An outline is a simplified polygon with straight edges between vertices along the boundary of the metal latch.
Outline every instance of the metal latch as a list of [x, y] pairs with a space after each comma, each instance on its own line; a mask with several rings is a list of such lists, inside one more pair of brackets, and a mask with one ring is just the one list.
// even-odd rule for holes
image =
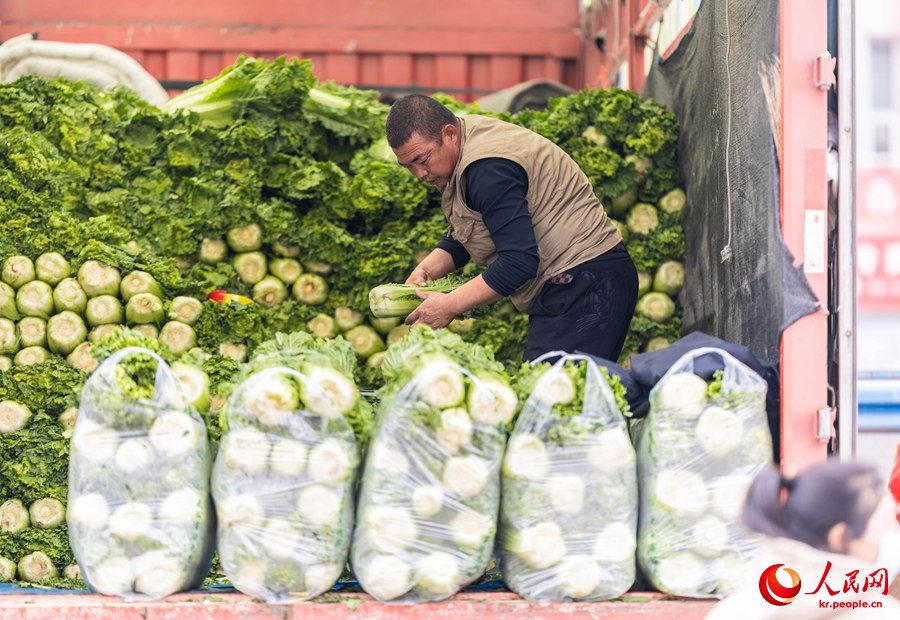
[[831, 56], [829, 52], [826, 51], [819, 54], [815, 59], [814, 72], [814, 84], [818, 89], [827, 90], [836, 84], [835, 70], [836, 66], [836, 59]]
[[814, 435], [816, 440], [822, 443], [826, 443], [832, 439], [835, 435], [834, 425], [836, 414], [836, 410], [831, 407], [824, 407], [817, 410], [816, 425]]

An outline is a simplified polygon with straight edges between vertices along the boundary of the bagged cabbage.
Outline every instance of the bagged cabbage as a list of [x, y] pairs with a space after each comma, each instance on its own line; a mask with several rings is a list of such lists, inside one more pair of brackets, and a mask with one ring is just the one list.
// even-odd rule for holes
[[67, 519], [71, 545], [85, 581], [95, 592], [123, 597], [126, 601], [155, 599], [199, 586], [208, 571], [213, 551], [214, 522], [209, 493], [210, 458], [205, 425], [183, 394], [178, 381], [161, 357], [147, 349], [128, 347], [110, 356], [89, 378], [83, 390], [71, 444]]
[[437, 601], [451, 596], [483, 575], [492, 554], [500, 496], [499, 471], [506, 437], [505, 426], [515, 415], [516, 397], [489, 351], [462, 341], [460, 337], [445, 330], [434, 331], [419, 325], [405, 339], [389, 348], [382, 367], [386, 380], [363, 475], [351, 556], [353, 570], [363, 589], [379, 601]]
[[500, 517], [500, 547], [503, 578], [510, 589], [527, 599], [545, 601], [595, 601], [616, 598], [628, 590], [634, 582], [638, 500], [635, 454], [620, 407], [627, 408], [621, 381], [614, 379], [587, 357], [557, 353], [544, 355], [561, 358], [551, 366], [538, 360], [524, 366], [515, 383], [524, 403], [509, 439], [502, 469], [502, 494]]
[[[765, 407], [767, 385], [761, 377], [726, 352], [715, 348], [701, 348], [682, 356], [651, 390], [650, 409], [638, 446], [638, 468], [641, 499], [638, 556], [641, 569], [657, 589], [670, 594], [695, 597], [724, 597], [749, 577], [743, 573], [760, 546], [760, 537], [741, 526], [740, 516], [748, 487], [757, 473], [772, 462], [772, 444]], [[694, 373], [694, 360], [707, 355], [720, 356], [724, 366], [708, 381]]]
[[223, 436], [212, 475], [212, 491], [218, 517], [218, 551], [222, 568], [238, 590], [271, 603], [308, 599], [331, 589], [346, 565], [350, 545], [354, 507], [353, 494], [359, 463], [359, 446], [348, 417], [365, 406], [351, 377], [336, 368], [332, 357], [310, 348], [290, 348], [304, 345], [317, 346], [296, 335], [262, 348], [262, 355], [250, 361], [227, 406], [227, 430]]

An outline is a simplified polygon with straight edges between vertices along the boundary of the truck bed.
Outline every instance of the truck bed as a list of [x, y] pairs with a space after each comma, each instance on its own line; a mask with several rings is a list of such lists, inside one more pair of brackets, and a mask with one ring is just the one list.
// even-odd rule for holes
[[341, 619], [416, 620], [423, 618], [455, 619], [463, 616], [475, 620], [483, 618], [526, 618], [530, 620], [610, 620], [649, 617], [656, 619], [701, 620], [716, 601], [674, 598], [655, 592], [631, 592], [616, 601], [593, 603], [534, 603], [526, 601], [509, 592], [476, 592], [462, 593], [446, 601], [413, 605], [381, 604], [364, 593], [329, 593], [312, 601], [285, 605], [268, 605], [236, 592], [216, 593], [200, 591], [175, 595], [158, 602], [124, 603], [121, 599], [91, 594], [5, 594], [0, 611], [0, 620], [176, 620], [189, 619], [230, 620], [337, 620]]

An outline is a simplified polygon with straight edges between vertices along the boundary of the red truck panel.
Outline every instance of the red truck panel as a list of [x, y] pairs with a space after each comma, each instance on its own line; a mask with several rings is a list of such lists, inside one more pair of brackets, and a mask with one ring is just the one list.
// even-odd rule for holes
[[271, 58], [284, 54], [312, 59], [318, 78], [353, 84], [400, 89], [418, 87], [445, 91], [467, 100], [533, 78], [555, 79], [575, 88], [584, 86], [582, 66], [579, 0], [456, 0], [452, 2], [429, 0], [259, 0], [252, 2], [222, 2], [218, 0], [157, 0], [153, 2], [120, 0], [42, 0], [1, 0], [0, 5], [0, 39], [35, 30], [42, 39], [105, 44], [129, 53], [161, 81], [194, 81], [212, 77], [242, 53]]

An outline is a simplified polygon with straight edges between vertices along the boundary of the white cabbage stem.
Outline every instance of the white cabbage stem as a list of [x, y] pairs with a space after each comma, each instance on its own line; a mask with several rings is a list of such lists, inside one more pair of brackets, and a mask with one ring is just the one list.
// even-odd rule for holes
[[311, 485], [300, 492], [297, 505], [299, 513], [302, 519], [317, 527], [336, 523], [340, 513], [342, 502], [341, 492], [322, 485]]
[[380, 443], [376, 443], [372, 448], [372, 452], [370, 457], [372, 467], [391, 475], [400, 475], [408, 472], [410, 466], [409, 459], [400, 451], [389, 447]]
[[94, 530], [102, 530], [106, 528], [110, 514], [110, 508], [105, 498], [100, 493], [91, 493], [73, 498], [68, 505], [66, 519], [70, 524]]
[[114, 459], [119, 443], [119, 434], [114, 430], [96, 423], [88, 419], [83, 419], [76, 425], [72, 440], [72, 449], [80, 455], [95, 463]]
[[40, 529], [51, 529], [59, 526], [64, 522], [66, 509], [60, 501], [54, 498], [42, 498], [35, 501], [29, 508], [29, 513], [31, 521], [33, 527]]
[[429, 554], [419, 560], [416, 573], [416, 582], [431, 593], [440, 596], [446, 596], [452, 594], [459, 588], [460, 568], [455, 558], [447, 552], [437, 551]]
[[473, 420], [478, 423], [494, 426], [501, 423], [506, 425], [514, 417], [517, 405], [517, 398], [515, 392], [502, 380], [493, 376], [485, 375], [480, 375], [469, 389], [467, 403], [469, 412]]
[[138, 502], [128, 502], [115, 509], [109, 519], [108, 525], [110, 533], [126, 541], [132, 541], [136, 540], [148, 532], [153, 527], [153, 511], [148, 505]]
[[558, 405], [565, 405], [570, 403], [576, 398], [576, 390], [574, 382], [568, 372], [562, 367], [552, 367], [541, 375], [533, 391], [532, 396], [548, 406]]
[[119, 446], [116, 452], [115, 461], [117, 467], [122, 471], [126, 473], [132, 473], [140, 471], [147, 471], [156, 458], [154, 450], [149, 441], [145, 439], [125, 439]]
[[412, 545], [418, 539], [418, 528], [415, 520], [405, 508], [373, 505], [368, 507], [363, 514], [362, 524], [365, 529], [367, 542], [377, 551], [385, 553], [396, 553]]
[[30, 514], [20, 499], [11, 499], [4, 502], [0, 507], [0, 530], [5, 534], [18, 534], [26, 530], [31, 524]]
[[158, 452], [170, 457], [175, 457], [185, 454], [201, 445], [201, 440], [203, 436], [203, 428], [199, 422], [185, 413], [172, 411], [159, 416], [152, 424], [148, 434], [151, 443]]
[[342, 571], [342, 567], [334, 563], [326, 563], [322, 564], [315, 564], [308, 567], [304, 573], [307, 595], [311, 596], [315, 596], [331, 589], [337, 581]]
[[441, 411], [441, 426], [437, 429], [435, 436], [437, 443], [449, 454], [455, 454], [462, 448], [470, 444], [473, 433], [472, 421], [467, 411], [462, 408], [450, 408]]
[[503, 465], [503, 471], [506, 476], [515, 479], [536, 481], [545, 478], [549, 465], [549, 461], [544, 443], [537, 436], [527, 433], [513, 434], [508, 443]]
[[683, 470], [665, 470], [657, 473], [654, 488], [653, 499], [662, 509], [682, 517], [694, 516], [702, 513], [706, 510], [708, 492], [702, 477], [694, 472]]
[[434, 485], [423, 485], [414, 490], [412, 496], [412, 506], [415, 513], [422, 517], [431, 517], [437, 514], [441, 509], [443, 505], [444, 493], [442, 488]]
[[345, 481], [352, 472], [354, 464], [349, 451], [344, 442], [333, 438], [329, 438], [311, 450], [309, 460], [309, 475], [313, 481], [326, 484], [335, 484]]
[[220, 504], [217, 511], [220, 521], [228, 528], [251, 530], [262, 527], [265, 517], [265, 511], [258, 498], [251, 494], [241, 494], [226, 497]]
[[695, 433], [699, 444], [708, 454], [714, 457], [723, 457], [740, 445], [743, 434], [743, 426], [741, 420], [735, 413], [716, 406], [710, 406], [705, 409], [698, 419]]
[[298, 544], [302, 540], [298, 525], [287, 519], [281, 518], [271, 518], [258, 533], [259, 540], [268, 555], [273, 558], [284, 559], [292, 557]]
[[482, 514], [466, 509], [458, 514], [450, 523], [451, 535], [454, 543], [461, 546], [476, 549], [482, 546], [488, 537], [494, 536], [495, 522]]
[[635, 450], [625, 428], [618, 426], [613, 426], [602, 431], [592, 438], [588, 452], [588, 460], [595, 469], [602, 471], [615, 471], [628, 468], [634, 468], [636, 460]]
[[449, 458], [445, 465], [442, 480], [443, 484], [450, 492], [464, 498], [471, 498], [480, 493], [486, 486], [490, 473], [487, 462], [482, 458], [474, 456]]
[[280, 426], [285, 424], [292, 413], [299, 408], [299, 394], [292, 380], [286, 377], [270, 375], [262, 377], [252, 377], [245, 382], [241, 388], [243, 392], [241, 401], [246, 410], [266, 426]]
[[352, 381], [335, 369], [324, 367], [310, 367], [303, 369], [308, 380], [301, 386], [301, 399], [309, 412], [330, 419], [334, 419], [346, 414], [356, 405], [359, 395]]
[[701, 377], [689, 372], [683, 372], [671, 375], [653, 389], [657, 392], [657, 404], [660, 411], [668, 411], [684, 417], [695, 417], [699, 415], [707, 399], [707, 384]]
[[554, 509], [558, 512], [566, 514], [578, 513], [583, 508], [585, 484], [581, 476], [573, 475], [559, 475], [548, 478], [544, 484], [544, 488]]
[[306, 467], [307, 463], [308, 448], [305, 443], [295, 440], [287, 438], [283, 438], [275, 441], [272, 446], [271, 453], [269, 458], [271, 470], [279, 475], [288, 476], [295, 476], [301, 474]]
[[692, 531], [692, 548], [703, 557], [710, 558], [715, 558], [720, 556], [728, 544], [729, 538], [728, 528], [725, 522], [714, 516], [706, 516], [695, 524]]
[[441, 409], [457, 406], [462, 403], [466, 393], [462, 374], [456, 366], [448, 362], [439, 361], [426, 363], [418, 373], [416, 378], [417, 392], [420, 399], [434, 407]]
[[374, 555], [361, 569], [361, 582], [366, 592], [380, 600], [387, 601], [399, 598], [410, 590], [412, 586], [412, 570], [409, 564], [401, 558], [391, 555]]
[[628, 561], [633, 561], [636, 545], [636, 538], [634, 524], [620, 523], [609, 523], [597, 536], [594, 543], [593, 552], [595, 558], [604, 563], [622, 563]]
[[186, 488], [172, 492], [163, 499], [158, 512], [158, 517], [160, 521], [178, 524], [186, 525], [200, 522], [204, 508], [204, 497], [195, 489]]
[[157, 550], [147, 552], [135, 558], [132, 563], [134, 571], [134, 591], [156, 597], [163, 597], [179, 591], [185, 584], [186, 575], [184, 562], [173, 556], [167, 551]]
[[134, 575], [130, 561], [124, 557], [113, 557], [100, 562], [97, 566], [87, 568], [87, 578], [92, 588], [99, 593], [114, 596], [120, 596], [133, 591]]
[[555, 569], [556, 576], [559, 581], [559, 587], [562, 593], [571, 598], [580, 599], [588, 596], [599, 586], [602, 573], [600, 567], [595, 560], [588, 556], [574, 556], [563, 559]]
[[230, 572], [234, 586], [239, 590], [254, 596], [262, 596], [265, 590], [267, 568], [266, 564], [263, 560], [254, 558], [242, 558], [237, 566], [233, 568]]
[[682, 552], [671, 556], [660, 558], [655, 568], [655, 575], [659, 588], [665, 592], [673, 594], [689, 595], [695, 595], [699, 593], [699, 589], [707, 578], [705, 565], [701, 558], [691, 552]]
[[240, 469], [250, 474], [260, 474], [266, 470], [268, 463], [271, 446], [265, 433], [252, 428], [237, 428], [227, 433], [220, 449], [220, 455], [228, 467], [235, 469]]
[[27, 406], [11, 400], [0, 401], [0, 434], [10, 434], [15, 433], [23, 429], [26, 425], [31, 417], [31, 411]]
[[511, 550], [530, 568], [538, 570], [549, 568], [565, 557], [567, 551], [560, 527], [556, 522], [545, 521], [521, 530], [515, 534]]

